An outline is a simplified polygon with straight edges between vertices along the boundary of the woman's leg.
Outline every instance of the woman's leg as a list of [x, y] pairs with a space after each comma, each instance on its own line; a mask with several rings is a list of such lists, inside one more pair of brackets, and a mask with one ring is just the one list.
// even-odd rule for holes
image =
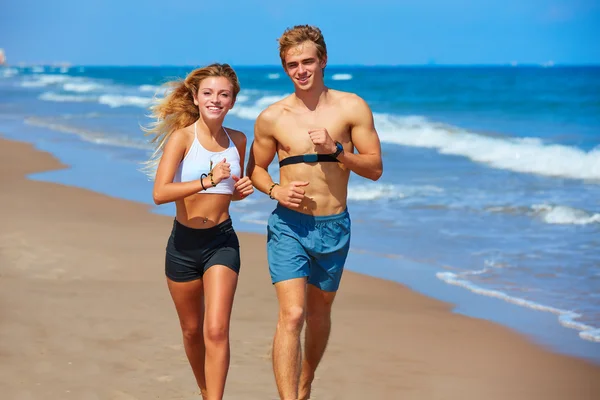
[[194, 280], [189, 282], [176, 282], [167, 278], [168, 286], [178, 314], [183, 335], [183, 340], [186, 354], [194, 374], [202, 395], [204, 399], [208, 399], [205, 375], [205, 349], [203, 331], [204, 308], [203, 299], [203, 283], [201, 279]]
[[229, 332], [231, 312], [238, 279], [238, 274], [228, 267], [221, 265], [214, 265], [207, 269], [203, 277], [204, 284], [205, 306], [204, 335], [206, 350], [205, 372], [207, 388], [210, 400], [219, 400], [223, 398], [224, 389], [230, 361], [230, 353]]

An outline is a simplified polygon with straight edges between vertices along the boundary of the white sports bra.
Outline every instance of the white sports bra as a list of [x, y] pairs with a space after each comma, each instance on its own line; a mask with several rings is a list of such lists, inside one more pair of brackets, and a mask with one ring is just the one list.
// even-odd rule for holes
[[[241, 176], [240, 155], [233, 141], [223, 126], [223, 129], [229, 140], [229, 145], [227, 149], [219, 152], [212, 152], [205, 149], [200, 143], [197, 136], [196, 127], [196, 123], [194, 123], [194, 133], [195, 137], [189, 151], [181, 162], [175, 174], [173, 182], [186, 182], [200, 179], [202, 174], [208, 174], [214, 166], [225, 158], [231, 169], [231, 175]], [[221, 194], [233, 194], [235, 181], [231, 177], [221, 181], [214, 187], [209, 184], [206, 189], [198, 193]]]

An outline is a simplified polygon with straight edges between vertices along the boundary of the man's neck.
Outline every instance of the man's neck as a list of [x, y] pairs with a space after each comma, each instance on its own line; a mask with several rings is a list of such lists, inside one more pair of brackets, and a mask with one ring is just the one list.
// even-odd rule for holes
[[295, 89], [295, 93], [296, 101], [299, 106], [306, 107], [308, 110], [313, 111], [317, 108], [319, 104], [323, 102], [327, 98], [328, 88], [324, 85], [319, 85], [321, 86], [316, 86], [307, 91]]

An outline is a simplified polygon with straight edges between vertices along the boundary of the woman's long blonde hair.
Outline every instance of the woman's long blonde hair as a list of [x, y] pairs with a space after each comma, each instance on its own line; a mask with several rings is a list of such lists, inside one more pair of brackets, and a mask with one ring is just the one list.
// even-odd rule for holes
[[149, 160], [145, 162], [142, 169], [149, 177], [153, 179], [165, 145], [171, 134], [176, 130], [192, 125], [200, 117], [198, 106], [194, 104], [194, 98], [198, 93], [200, 82], [209, 77], [225, 77], [230, 81], [233, 87], [233, 101], [241, 89], [236, 73], [230, 65], [216, 63], [195, 70], [188, 74], [184, 80], [169, 82], [165, 84], [168, 94], [150, 107], [150, 117], [156, 120], [147, 127], [141, 127], [146, 136], [152, 136], [150, 143], [155, 144], [155, 149]]

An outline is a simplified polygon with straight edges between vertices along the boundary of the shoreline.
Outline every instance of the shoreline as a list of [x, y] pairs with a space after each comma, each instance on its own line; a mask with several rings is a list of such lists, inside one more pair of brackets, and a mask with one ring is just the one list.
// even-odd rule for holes
[[[375, 253], [371, 254], [353, 245], [346, 264], [347, 270], [400, 283], [419, 293], [454, 305], [452, 312], [494, 322], [526, 336], [530, 340], [547, 348], [556, 353], [575, 356], [600, 366], [600, 344], [580, 338], [578, 330], [560, 324], [558, 315], [512, 304], [501, 299], [474, 293], [459, 286], [447, 284], [436, 277], [437, 273], [446, 270], [443, 265], [430, 265], [397, 254], [393, 259], [384, 254]], [[138, 202], [146, 205], [151, 214], [174, 216], [174, 208], [172, 203], [156, 207], [145, 193], [151, 193], [151, 183], [143, 178], [128, 158], [131, 150], [116, 146], [92, 143], [82, 139], [77, 135], [67, 135], [63, 133], [27, 125], [15, 119], [7, 128], [0, 137], [32, 143], [36, 148], [50, 153], [68, 167], [31, 174], [29, 178], [35, 181], [56, 183], [86, 189], [115, 198]], [[241, 202], [232, 203], [232, 218], [238, 231], [264, 235], [264, 225], [246, 221], [245, 213], [254, 207], [247, 201], [255, 201], [251, 198]]]
[[[29, 174], [68, 168], [49, 153], [36, 150], [32, 145], [0, 138], [1, 176], [6, 188], [0, 196], [4, 223], [0, 233], [2, 327], [0, 334], [0, 380], [8, 395], [63, 399], [68, 392], [74, 398], [141, 399], [158, 396], [177, 399], [192, 395], [194, 389], [191, 374], [181, 347], [179, 327], [167, 292], [161, 266], [163, 251], [172, 218], [152, 213], [150, 206], [74, 187], [28, 179]], [[314, 394], [322, 399], [394, 398], [399, 395], [419, 399], [560, 399], [564, 398], [593, 399], [600, 395], [600, 367], [576, 358], [552, 353], [504, 326], [452, 312], [453, 305], [419, 294], [401, 284], [346, 271], [334, 310], [334, 323], [330, 346], [317, 375]], [[240, 232], [243, 265], [232, 320], [232, 363], [226, 393], [233, 398], [276, 398], [269, 360], [270, 343], [276, 320], [276, 299], [267, 274], [264, 235]]]

